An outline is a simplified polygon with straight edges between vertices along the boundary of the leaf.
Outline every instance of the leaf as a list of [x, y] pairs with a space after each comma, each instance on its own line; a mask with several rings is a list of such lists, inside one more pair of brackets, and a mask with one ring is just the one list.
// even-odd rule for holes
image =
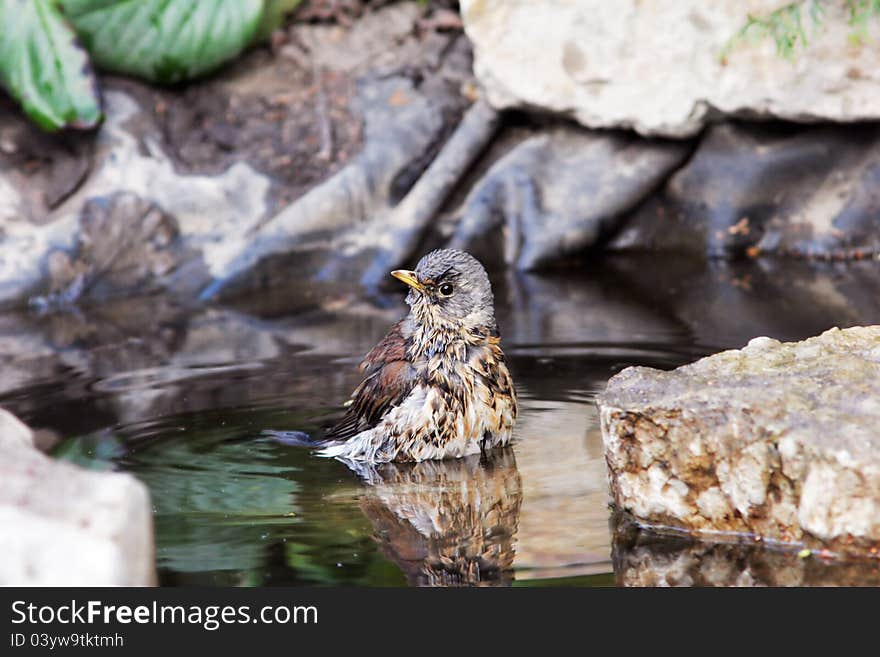
[[157, 82], [170, 83], [193, 78], [209, 72], [239, 54], [254, 38], [263, 16], [264, 0], [63, 0], [62, 6], [98, 66], [105, 70], [134, 75]]
[[88, 57], [76, 42], [76, 35], [51, 0], [0, 0], [0, 82], [21, 105], [29, 117], [43, 129], [53, 131], [66, 127], [88, 129], [98, 124], [102, 116], [96, 81], [89, 65]]
[[255, 41], [262, 42], [269, 39], [273, 31], [281, 27], [285, 15], [296, 9], [300, 4], [302, 0], [264, 0], [265, 11], [259, 28], [255, 37]]

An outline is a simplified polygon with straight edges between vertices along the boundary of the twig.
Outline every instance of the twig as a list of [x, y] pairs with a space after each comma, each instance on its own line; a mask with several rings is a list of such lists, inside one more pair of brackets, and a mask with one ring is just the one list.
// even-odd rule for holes
[[319, 124], [321, 143], [321, 148], [318, 153], [318, 157], [328, 162], [332, 160], [333, 154], [333, 140], [332, 127], [328, 113], [328, 100], [324, 88], [324, 80], [322, 70], [316, 64], [313, 69], [315, 82], [317, 89], [316, 100], [317, 104], [316, 108], [316, 112]]

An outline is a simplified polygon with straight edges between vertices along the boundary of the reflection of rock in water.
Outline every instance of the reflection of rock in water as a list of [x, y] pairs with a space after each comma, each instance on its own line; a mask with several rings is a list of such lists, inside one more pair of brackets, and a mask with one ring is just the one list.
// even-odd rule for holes
[[358, 465], [354, 467], [369, 485], [362, 496], [361, 507], [375, 527], [374, 537], [384, 555], [400, 567], [411, 585], [426, 586], [508, 585], [513, 579], [514, 545], [522, 497], [521, 482], [512, 449], [490, 451], [484, 458], [477, 455], [460, 459], [415, 463], [390, 463], [368, 468]]
[[663, 535], [639, 528], [629, 520], [618, 516], [612, 519], [613, 537], [612, 556], [617, 583], [622, 586], [705, 586], [718, 587], [741, 586], [880, 586], [880, 560], [837, 561], [823, 559], [814, 554], [804, 557], [795, 551], [776, 549], [757, 543], [709, 543], [678, 535]]

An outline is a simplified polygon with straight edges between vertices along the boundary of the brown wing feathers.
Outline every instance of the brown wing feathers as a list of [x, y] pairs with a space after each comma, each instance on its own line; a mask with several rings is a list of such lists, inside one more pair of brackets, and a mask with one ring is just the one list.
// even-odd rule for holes
[[352, 394], [352, 402], [342, 420], [328, 431], [325, 439], [334, 440], [345, 440], [376, 425], [387, 410], [399, 404], [408, 396], [415, 384], [414, 368], [406, 359], [406, 351], [405, 320], [401, 320], [391, 328], [389, 332], [366, 356], [360, 366], [365, 373], [365, 378]]

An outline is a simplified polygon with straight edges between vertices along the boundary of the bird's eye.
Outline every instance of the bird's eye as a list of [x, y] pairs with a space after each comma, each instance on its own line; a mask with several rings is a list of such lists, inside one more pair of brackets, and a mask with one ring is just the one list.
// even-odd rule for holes
[[452, 284], [448, 283], [444, 283], [439, 287], [438, 291], [441, 296], [448, 297], [453, 294], [454, 288]]

